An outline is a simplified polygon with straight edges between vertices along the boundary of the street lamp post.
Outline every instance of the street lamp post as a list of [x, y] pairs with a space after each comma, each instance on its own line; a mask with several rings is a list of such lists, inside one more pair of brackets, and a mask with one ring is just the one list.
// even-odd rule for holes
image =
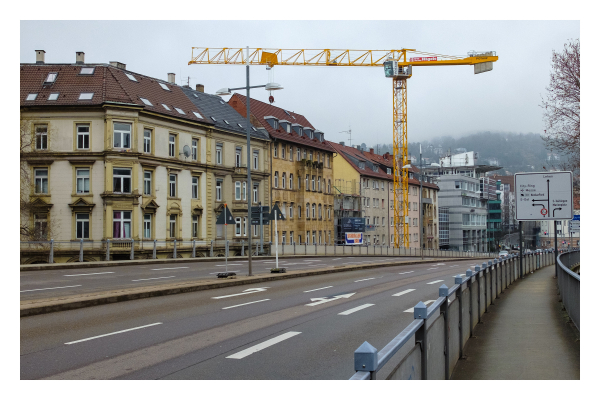
[[[252, 184], [250, 167], [251, 163], [251, 145], [250, 140], [251, 134], [250, 111], [250, 89], [264, 87], [267, 91], [284, 89], [278, 84], [274, 83], [270, 83], [263, 85], [250, 86], [250, 75], [249, 52], [249, 46], [246, 49], [246, 86], [237, 88], [225, 88], [218, 90], [216, 94], [222, 96], [231, 95], [231, 91], [246, 89], [246, 119], [247, 161], [246, 165], [247, 171], [247, 179], [246, 198], [248, 202], [247, 232], [248, 242], [248, 276], [252, 276], [252, 230], [250, 226], [252, 225], [252, 216], [251, 207], [252, 203], [251, 196]], [[262, 213], [261, 215], [261, 222], [262, 220]]]

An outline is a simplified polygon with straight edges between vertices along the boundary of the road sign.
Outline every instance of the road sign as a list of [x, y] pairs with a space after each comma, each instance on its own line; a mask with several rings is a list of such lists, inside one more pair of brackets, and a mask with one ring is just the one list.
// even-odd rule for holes
[[252, 215], [257, 214], [257, 217], [261, 212], [261, 207], [262, 209], [262, 213], [264, 214], [268, 214], [269, 212], [269, 207], [267, 206], [253, 206], [252, 205], [251, 210]]
[[573, 216], [573, 221], [580, 221], [580, 215], [578, 214]]
[[221, 225], [234, 224], [234, 219], [232, 215], [227, 206], [225, 204], [224, 209], [221, 213], [217, 218], [216, 225]]
[[[268, 214], [263, 214], [263, 219], [262, 224], [265, 225], [269, 225], [270, 223], [270, 218], [269, 220], [270, 215]], [[259, 217], [252, 217], [251, 221], [251, 225], [259, 225], [261, 224], [260, 219]]]
[[572, 190], [572, 172], [559, 171], [561, 172], [541, 173], [519, 173], [515, 174], [515, 184], [517, 200], [516, 203], [516, 219], [520, 221], [535, 220], [563, 220], [572, 218], [573, 201]]
[[579, 232], [580, 230], [580, 221], [578, 220], [573, 220], [569, 221], [569, 231], [572, 232]]
[[277, 204], [275, 204], [271, 212], [270, 217], [271, 220], [275, 220], [275, 218], [276, 216], [277, 220], [285, 220], [285, 218], [282, 214]]

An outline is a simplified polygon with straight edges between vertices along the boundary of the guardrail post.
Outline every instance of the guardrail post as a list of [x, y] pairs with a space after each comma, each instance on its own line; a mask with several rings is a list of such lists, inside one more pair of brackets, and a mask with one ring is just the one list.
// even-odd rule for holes
[[83, 238], [81, 238], [80, 241], [79, 258], [79, 262], [83, 262]]
[[496, 269], [492, 266], [494, 265], [494, 261], [492, 260], [490, 260], [488, 264], [489, 275], [489, 279], [490, 283], [489, 290], [490, 306], [493, 305], [493, 269]]
[[192, 258], [195, 258], [196, 256], [196, 243], [195, 238], [192, 242], [192, 247], [193, 245], [192, 252]]
[[378, 356], [377, 349], [365, 341], [362, 345], [357, 348], [354, 353], [354, 368], [356, 372], [361, 371], [370, 371], [370, 380], [376, 380], [376, 372], [378, 364]]
[[110, 261], [110, 239], [107, 239], [106, 242], [106, 261]]
[[54, 244], [54, 240], [52, 238], [50, 241], [50, 246], [48, 262], [51, 263], [53, 263]]
[[215, 241], [211, 240], [210, 255], [210, 257], [213, 257], [213, 242]]
[[177, 241], [175, 238], [173, 244], [174, 242], [173, 255], [173, 259], [176, 259], [177, 257]]
[[498, 259], [494, 259], [494, 263], [495, 279], [495, 296], [492, 296], [492, 300], [494, 298], [498, 298], [498, 288], [499, 272], [498, 267], [499, 269], [499, 263]]
[[155, 259], [156, 259], [156, 255], [157, 241], [155, 238], [153, 241], [153, 251], [152, 258]]
[[487, 313], [487, 283], [489, 272], [489, 266], [491, 266], [491, 260], [489, 263], [487, 262], [482, 263], [483, 274], [484, 280], [484, 312]]
[[480, 311], [481, 310], [480, 303], [480, 297], [481, 292], [480, 287], [479, 272], [481, 271], [481, 267], [478, 264], [474, 267], [475, 271], [475, 276], [477, 284], [477, 315], [478, 323], [481, 323], [480, 318]]
[[421, 300], [414, 308], [414, 319], [422, 319], [424, 324], [420, 327], [415, 334], [415, 344], [419, 344], [421, 348], [421, 380], [427, 380], [427, 355], [428, 349], [426, 324], [427, 320], [427, 307]]
[[440, 307], [440, 312], [443, 316], [444, 320], [444, 357], [445, 363], [444, 367], [445, 375], [445, 380], [449, 380], [449, 362], [450, 364], [449, 355], [449, 331], [448, 308], [448, 287], [444, 284], [442, 284], [439, 289], [439, 297], [445, 297], [444, 301]]
[[456, 292], [456, 296], [458, 300], [459, 314], [459, 358], [463, 358], [463, 308], [462, 287], [463, 279], [460, 275], [456, 275], [454, 280], [454, 284], [461, 285]]
[[471, 270], [467, 268], [466, 272], [467, 286], [469, 290], [469, 330], [470, 336], [468, 337], [473, 337], [473, 311], [472, 290], [472, 278], [471, 280], [472, 275], [473, 275]]

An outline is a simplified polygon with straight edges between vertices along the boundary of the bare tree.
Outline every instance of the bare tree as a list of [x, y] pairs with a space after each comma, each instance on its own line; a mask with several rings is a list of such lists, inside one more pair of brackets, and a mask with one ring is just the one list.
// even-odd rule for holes
[[546, 128], [543, 138], [546, 144], [546, 148], [551, 151], [555, 151], [566, 156], [568, 160], [560, 165], [561, 169], [578, 171], [580, 166], [580, 42], [577, 38], [565, 44], [562, 52], [553, 51], [550, 83], [546, 90], [546, 97], [542, 99], [541, 106], [544, 110], [543, 116]]

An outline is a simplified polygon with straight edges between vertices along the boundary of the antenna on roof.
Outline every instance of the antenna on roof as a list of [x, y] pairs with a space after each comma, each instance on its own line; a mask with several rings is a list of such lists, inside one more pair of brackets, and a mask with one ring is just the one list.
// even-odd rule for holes
[[[186, 76], [188, 77], [184, 77], [180, 78], [181, 85], [184, 86], [190, 86], [190, 79], [195, 79], [195, 77], [194, 77]], [[186, 82], [187, 80], [187, 84]]]
[[352, 147], [351, 140], [351, 129], [349, 125], [349, 130], [347, 131], [342, 131], [338, 133], [347, 133], [349, 136], [349, 146]]

